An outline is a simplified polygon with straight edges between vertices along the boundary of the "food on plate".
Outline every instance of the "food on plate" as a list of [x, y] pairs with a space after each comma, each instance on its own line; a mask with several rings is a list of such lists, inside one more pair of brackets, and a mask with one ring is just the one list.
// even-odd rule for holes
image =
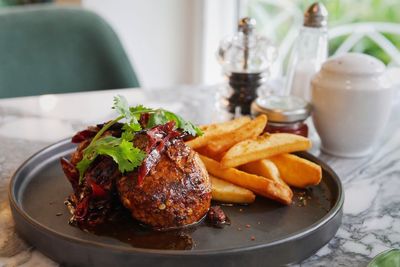
[[224, 212], [220, 206], [212, 206], [209, 211], [208, 215], [207, 216], [207, 222], [211, 225], [218, 228], [222, 228], [224, 225], [229, 224], [230, 224], [229, 218], [226, 216]]
[[267, 117], [265, 115], [261, 115], [256, 118], [248, 122], [242, 126], [236, 129], [221, 136], [219, 136], [212, 140], [206, 145], [204, 149], [206, 154], [212, 158], [218, 159], [222, 156], [224, 152], [237, 143], [245, 140], [254, 138], [260, 135], [263, 131], [266, 125], [267, 121]]
[[[215, 135], [206, 142], [197, 142], [203, 137], [197, 137], [190, 141], [195, 147], [211, 176], [215, 176], [223, 180], [231, 183], [243, 189], [245, 188], [259, 195], [287, 204], [291, 204], [293, 193], [290, 186], [302, 188], [318, 184], [321, 180], [321, 167], [315, 163], [288, 153], [307, 150], [311, 148], [311, 141], [307, 138], [300, 136], [286, 133], [262, 134], [267, 118], [263, 116], [259, 116], [251, 121], [246, 121], [240, 127], [218, 130], [224, 134]], [[231, 191], [213, 187], [213, 199], [231, 199]], [[220, 129], [232, 122], [237, 125], [238, 120], [201, 127], [203, 129]]]
[[220, 179], [213, 176], [209, 175], [211, 180], [212, 188], [212, 199], [218, 201], [225, 203], [229, 203], [248, 204], [254, 202], [255, 198], [255, 194], [251, 191], [242, 187], [236, 186], [236, 185]]
[[242, 117], [226, 122], [216, 124], [212, 124], [200, 127], [204, 134], [196, 138], [185, 143], [195, 149], [206, 145], [212, 140], [219, 138], [223, 138], [223, 136], [239, 128], [251, 120], [249, 117]]
[[[211, 198], [210, 194], [211, 190], [207, 171], [196, 152], [194, 151], [180, 139], [176, 137], [165, 149], [161, 154], [157, 164], [152, 167], [150, 171], [141, 184], [137, 183], [138, 172], [134, 172], [130, 175], [123, 176], [116, 181], [116, 186], [122, 202], [125, 207], [130, 210], [134, 218], [148, 225], [158, 228], [169, 228], [192, 224], [200, 220], [207, 212], [210, 207], [210, 202]], [[143, 134], [138, 134], [139, 138], [134, 138], [140, 140], [136, 147], [142, 147], [142, 151], [148, 146], [149, 139]]]
[[289, 185], [300, 188], [305, 188], [308, 186], [315, 185], [319, 184], [322, 178], [322, 170], [319, 165], [299, 157], [295, 155], [289, 154], [281, 154], [270, 158], [271, 161], [274, 162], [278, 169], [282, 179]]
[[94, 126], [78, 133], [72, 138], [73, 143], [79, 143], [76, 150], [71, 156], [71, 160], [61, 159], [61, 165], [74, 190], [68, 199], [67, 204], [72, 214], [71, 222], [80, 226], [95, 226], [104, 222], [116, 210], [121, 209], [122, 205], [130, 211], [133, 218], [156, 229], [165, 229], [183, 226], [194, 223], [203, 218], [210, 208], [211, 196], [211, 183], [206, 170], [197, 153], [183, 142], [183, 137], [201, 135], [200, 129], [173, 113], [162, 109], [151, 109], [141, 106], [129, 107], [125, 98], [117, 96], [114, 101], [114, 108], [120, 113], [119, 117], [105, 124]]
[[296, 135], [283, 133], [263, 134], [268, 118], [263, 114], [254, 119], [243, 117], [227, 122], [198, 127], [171, 112], [161, 109], [152, 109], [141, 106], [129, 107], [125, 98], [119, 96], [114, 99], [114, 109], [120, 114], [117, 118], [106, 123], [90, 127], [75, 134], [71, 141], [78, 146], [69, 159], [61, 158], [61, 166], [73, 189], [73, 193], [68, 197], [66, 203], [72, 214], [71, 223], [85, 228], [100, 225], [114, 217], [114, 213], [122, 210], [131, 214], [132, 218], [154, 229], [173, 229], [197, 223], [208, 214], [208, 222], [219, 227], [229, 220], [220, 207], [211, 207], [211, 200], [232, 204], [250, 204], [254, 202], [257, 195], [288, 205], [292, 203], [293, 193], [289, 185], [302, 188], [320, 183], [321, 177], [321, 167], [300, 157], [286, 153], [310, 149], [311, 143], [309, 139]]
[[281, 179], [281, 175], [278, 168], [277, 167], [271, 160], [267, 159], [262, 159], [264, 160], [261, 160], [250, 162], [240, 166], [239, 169], [249, 173], [258, 175], [285, 185], [287, 184]]
[[267, 159], [262, 159], [264, 160], [261, 160], [250, 162], [244, 165], [240, 166], [240, 169], [249, 173], [258, 175], [281, 184], [282, 185], [289, 191], [291, 191], [293, 196], [292, 191], [288, 185], [283, 179], [282, 181], [281, 175], [278, 168], [277, 167], [271, 160]]
[[200, 155], [200, 157], [206, 166], [207, 170], [210, 174], [229, 182], [239, 186], [243, 187], [252, 191], [259, 195], [278, 201], [284, 204], [289, 205], [292, 200], [293, 192], [286, 186], [274, 181], [267, 179], [264, 177], [252, 174], [247, 173], [239, 170], [235, 168], [227, 168], [223, 167], [221, 163], [210, 158]]
[[277, 133], [273, 134], [264, 134], [254, 139], [249, 139], [238, 143], [230, 148], [224, 155], [221, 160], [221, 165], [226, 168], [239, 166], [250, 162], [267, 158], [279, 154], [307, 150], [311, 148], [311, 141], [307, 138], [293, 134], [281, 133]]

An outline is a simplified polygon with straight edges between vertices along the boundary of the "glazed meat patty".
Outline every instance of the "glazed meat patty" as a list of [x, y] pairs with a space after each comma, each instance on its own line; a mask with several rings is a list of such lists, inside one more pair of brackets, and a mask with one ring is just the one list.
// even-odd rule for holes
[[[138, 172], [133, 172], [128, 175], [120, 177], [116, 182], [117, 188], [121, 201], [126, 208], [130, 210], [133, 217], [138, 220], [157, 229], [163, 229], [174, 228], [192, 224], [200, 220], [206, 214], [210, 207], [211, 195], [211, 186], [207, 171], [196, 152], [189, 147], [180, 139], [174, 139], [158, 156], [158, 161], [150, 170], [141, 183], [138, 183]], [[145, 139], [139, 136], [136, 143], [138, 147], [144, 146], [146, 142]]]
[[[206, 214], [210, 207], [211, 195], [211, 186], [207, 171], [197, 154], [183, 142], [181, 134], [173, 129], [173, 124], [167, 123], [140, 132], [135, 135], [133, 140], [134, 146], [146, 152], [146, 157], [141, 166], [132, 171], [125, 174], [121, 174], [116, 163], [108, 156], [99, 156], [85, 172], [82, 183], [78, 184], [79, 176], [76, 166], [82, 159], [83, 151], [89, 144], [92, 138], [102, 126], [91, 127], [78, 133], [73, 137], [72, 141], [79, 144], [76, 150], [71, 156], [70, 161], [62, 157], [61, 165], [74, 190], [73, 194], [67, 199], [68, 205], [72, 214], [71, 223], [84, 227], [97, 225], [105, 222], [113, 210], [121, 204], [128, 209], [135, 219], [156, 229], [163, 229], [174, 228], [192, 224], [200, 220]], [[122, 126], [118, 124], [103, 134], [120, 137]]]

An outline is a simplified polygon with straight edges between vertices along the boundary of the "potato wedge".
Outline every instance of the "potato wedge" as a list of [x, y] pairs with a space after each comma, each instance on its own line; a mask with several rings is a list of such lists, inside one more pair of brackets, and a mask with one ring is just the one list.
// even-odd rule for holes
[[251, 121], [250, 117], [241, 117], [236, 119], [229, 121], [221, 123], [206, 125], [199, 127], [203, 130], [203, 135], [191, 140], [186, 142], [186, 144], [195, 149], [204, 146], [209, 142], [214, 139], [220, 136], [235, 130], [236, 129]]
[[212, 199], [218, 201], [226, 203], [248, 204], [254, 202], [255, 198], [255, 194], [251, 191], [247, 189], [243, 188], [210, 175], [211, 182], [212, 186]]
[[213, 148], [208, 145], [198, 148], [195, 149], [197, 153], [204, 155], [217, 161], [220, 161], [224, 154], [224, 152], [219, 153], [219, 152], [214, 150]]
[[304, 137], [298, 135], [285, 133], [276, 133], [274, 134], [265, 134], [254, 139], [246, 140], [238, 143], [229, 149], [225, 154], [221, 160], [222, 166], [226, 168], [239, 166], [250, 162], [263, 159], [280, 154], [311, 149], [311, 141]]
[[282, 154], [270, 158], [271, 161], [275, 163], [281, 175], [281, 177], [288, 185], [300, 188], [304, 188], [308, 186], [315, 185], [319, 184], [322, 178], [322, 170], [319, 165], [307, 160], [291, 154]]
[[201, 159], [205, 165], [207, 170], [210, 174], [237, 185], [248, 189], [254, 192], [259, 195], [275, 200], [284, 204], [288, 205], [292, 202], [293, 192], [283, 185], [279, 183], [265, 178], [257, 175], [247, 173], [234, 168], [223, 168], [220, 163], [210, 158], [200, 155]]
[[256, 118], [240, 127], [232, 131], [213, 140], [211, 140], [207, 146], [208, 153], [214, 157], [217, 158], [224, 152], [237, 143], [247, 139], [251, 139], [256, 137], [260, 135], [263, 131], [266, 125], [267, 121], [267, 115], [261, 115]]
[[239, 169], [249, 173], [254, 174], [265, 177], [266, 178], [283, 184], [287, 186], [287, 184], [281, 179], [279, 171], [277, 167], [271, 160], [267, 159], [262, 159], [264, 160], [260, 160], [247, 163], [246, 164], [239, 167]]

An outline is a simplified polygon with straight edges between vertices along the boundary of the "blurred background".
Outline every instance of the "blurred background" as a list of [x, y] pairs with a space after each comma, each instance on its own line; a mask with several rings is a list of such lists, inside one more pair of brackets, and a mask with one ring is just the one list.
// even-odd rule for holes
[[[239, 17], [250, 15], [256, 19], [258, 31], [272, 39], [279, 48], [280, 66], [276, 66], [273, 76], [285, 74], [287, 57], [303, 19], [303, 11], [314, 1], [306, 0], [221, 0], [217, 1], [207, 0], [154, 0], [150, 1], [130, 0], [31, 0], [0, 0], [0, 8], [16, 5], [38, 4], [50, 2], [61, 5], [78, 5], [98, 13], [108, 21], [117, 33], [139, 77], [142, 87], [155, 87], [172, 86], [180, 84], [212, 84], [220, 82], [223, 78], [215, 54], [221, 39], [235, 31]], [[344, 49], [366, 53], [374, 56], [391, 66], [398, 66], [400, 59], [399, 53], [400, 43], [400, 0], [326, 0], [322, 1], [329, 11], [329, 51], [331, 56], [346, 42]]]

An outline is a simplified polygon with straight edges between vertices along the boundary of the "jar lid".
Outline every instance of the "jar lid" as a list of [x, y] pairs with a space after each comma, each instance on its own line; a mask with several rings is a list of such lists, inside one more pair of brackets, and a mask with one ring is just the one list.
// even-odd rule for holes
[[301, 98], [294, 96], [270, 96], [263, 98], [257, 98], [252, 104], [251, 109], [252, 115], [256, 115], [263, 114], [267, 115], [269, 121], [274, 122], [289, 123], [293, 122], [302, 121], [306, 119], [310, 116], [311, 112], [311, 106], [308, 102]]

